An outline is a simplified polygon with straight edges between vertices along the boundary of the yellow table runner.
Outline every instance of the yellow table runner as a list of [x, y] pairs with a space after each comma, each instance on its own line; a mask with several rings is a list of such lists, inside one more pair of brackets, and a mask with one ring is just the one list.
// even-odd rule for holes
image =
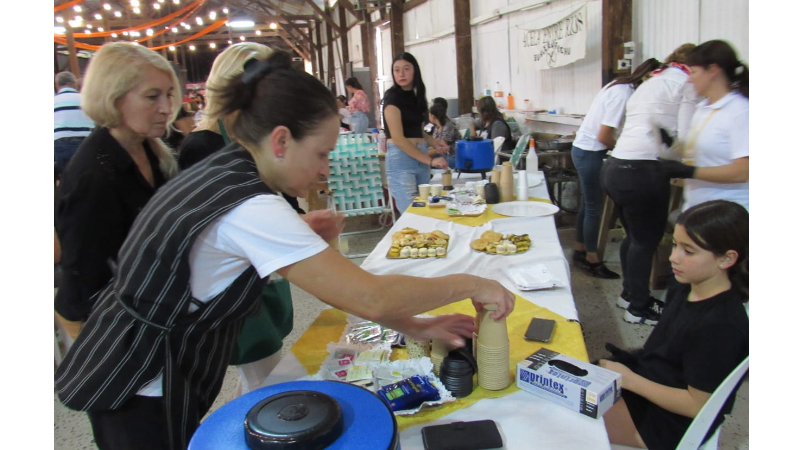
[[[492, 205], [487, 205], [486, 211], [479, 216], [475, 217], [454, 217], [447, 214], [446, 207], [431, 208], [427, 205], [423, 207], [415, 207], [411, 206], [405, 211], [418, 215], [436, 219], [449, 221], [463, 225], [476, 227], [496, 219], [506, 218], [510, 216], [498, 214], [493, 211]], [[530, 197], [529, 200], [547, 203], [553, 203], [548, 199], [544, 199], [536, 197]], [[415, 201], [421, 201], [418, 197]]]
[[[580, 324], [572, 322], [545, 308], [534, 304], [517, 296], [515, 309], [507, 319], [507, 325], [510, 343], [510, 356], [509, 375], [512, 383], [505, 389], [498, 391], [489, 391], [477, 386], [471, 395], [434, 408], [424, 408], [417, 414], [410, 416], [397, 416], [398, 424], [401, 430], [415, 425], [429, 422], [466, 407], [484, 398], [498, 398], [518, 391], [513, 380], [516, 364], [542, 347], [588, 362], [588, 354], [585, 346]], [[347, 313], [334, 309], [327, 309], [322, 312], [291, 349], [293, 353], [309, 374], [315, 374], [328, 355], [326, 347], [327, 342], [338, 342], [344, 330]], [[525, 341], [523, 336], [532, 317], [555, 319], [557, 323], [553, 339], [547, 344]], [[474, 316], [475, 310], [470, 300], [465, 300], [433, 310], [428, 314], [435, 315], [461, 313]], [[407, 355], [405, 349], [394, 349], [392, 359], [406, 359]]]

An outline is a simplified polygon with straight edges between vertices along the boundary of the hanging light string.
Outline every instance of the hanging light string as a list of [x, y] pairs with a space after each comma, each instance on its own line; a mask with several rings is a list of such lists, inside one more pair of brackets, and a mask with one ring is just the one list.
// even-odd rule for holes
[[[213, 31], [214, 31], [223, 26], [227, 23], [227, 19], [220, 19], [197, 33], [182, 40], [163, 45], [148, 47], [153, 50], [158, 50], [175, 45], [179, 45], [200, 37]], [[75, 42], [75, 46], [78, 48], [88, 50], [98, 50], [102, 45], [94, 45]], [[64, 45], [67, 45], [66, 39], [60, 38], [54, 38], [54, 42]]]
[[[114, 33], [120, 34], [124, 32], [139, 31], [148, 28], [154, 28], [176, 17], [186, 14], [183, 20], [185, 20], [204, 4], [208, 0], [196, 0], [196, 1], [179, 10], [155, 20], [138, 26], [122, 29], [118, 29], [100, 32], [94, 32], [90, 34], [84, 33], [73, 33], [74, 38], [89, 38], [106, 37], [110, 36]], [[54, 37], [59, 35], [54, 35]]]
[[70, 7], [81, 3], [85, 1], [86, 0], [72, 0], [63, 4], [55, 6], [54, 8], [54, 12], [57, 12]]

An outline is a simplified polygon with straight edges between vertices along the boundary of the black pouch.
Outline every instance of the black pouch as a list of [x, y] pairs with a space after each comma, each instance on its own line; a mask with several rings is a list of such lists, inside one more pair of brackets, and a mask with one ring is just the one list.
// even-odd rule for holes
[[503, 441], [496, 424], [493, 420], [479, 420], [481, 421], [455, 422], [448, 424], [423, 427], [421, 431], [425, 450], [476, 450], [495, 449], [503, 447]]

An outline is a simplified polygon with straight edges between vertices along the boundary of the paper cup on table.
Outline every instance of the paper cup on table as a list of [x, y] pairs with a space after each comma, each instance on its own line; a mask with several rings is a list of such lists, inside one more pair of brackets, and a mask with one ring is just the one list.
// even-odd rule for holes
[[418, 187], [419, 191], [419, 195], [422, 200], [423, 201], [427, 202], [431, 192], [431, 185], [429, 184], [420, 184]]
[[442, 194], [443, 186], [442, 184], [434, 184], [430, 185], [430, 192], [432, 196], [438, 196]]
[[478, 384], [485, 389], [490, 390], [498, 390], [505, 389], [510, 383], [510, 373], [509, 369], [510, 355], [510, 345], [494, 347], [487, 347], [478, 342], [477, 347], [478, 379]]
[[444, 172], [442, 176], [442, 182], [443, 186], [452, 186], [452, 173], [450, 172]]

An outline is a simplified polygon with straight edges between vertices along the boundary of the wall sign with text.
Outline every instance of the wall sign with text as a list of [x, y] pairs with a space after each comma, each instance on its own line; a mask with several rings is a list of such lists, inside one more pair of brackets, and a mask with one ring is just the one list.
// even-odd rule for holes
[[567, 65], [585, 57], [586, 51], [587, 27], [586, 23], [587, 13], [587, 7], [585, 2], [556, 21], [540, 28], [532, 29], [520, 28], [520, 36], [522, 44], [519, 56], [522, 60], [521, 64], [525, 69], [534, 70], [542, 70]]

